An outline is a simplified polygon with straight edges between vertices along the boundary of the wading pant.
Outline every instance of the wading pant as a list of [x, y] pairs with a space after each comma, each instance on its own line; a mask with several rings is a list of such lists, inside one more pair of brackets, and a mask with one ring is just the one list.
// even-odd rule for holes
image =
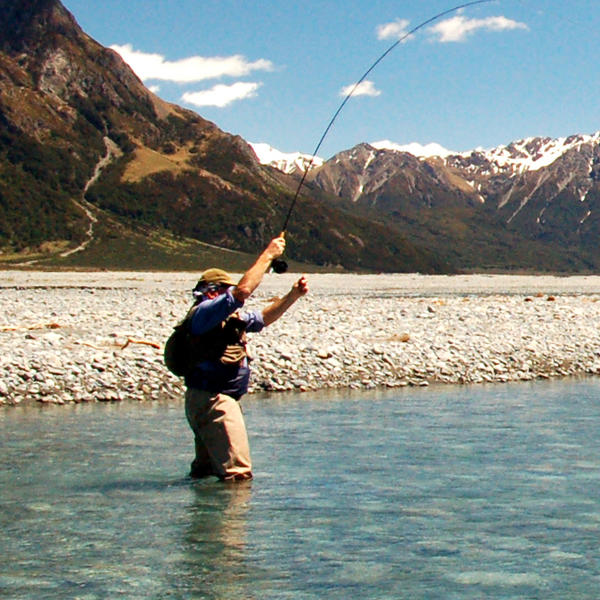
[[191, 475], [197, 477], [215, 475], [223, 480], [230, 481], [252, 479], [250, 453], [246, 429], [240, 405], [235, 399], [224, 394], [213, 395], [209, 392], [188, 387], [185, 398], [185, 410], [187, 419], [195, 435], [195, 458], [191, 466]]

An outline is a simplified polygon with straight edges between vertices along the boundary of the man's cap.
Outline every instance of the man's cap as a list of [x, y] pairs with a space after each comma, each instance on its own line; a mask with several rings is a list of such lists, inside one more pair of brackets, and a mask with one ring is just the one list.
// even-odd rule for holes
[[211, 268], [204, 271], [201, 275], [196, 287], [200, 287], [209, 284], [237, 285], [236, 283], [227, 272], [221, 269], [215, 268]]

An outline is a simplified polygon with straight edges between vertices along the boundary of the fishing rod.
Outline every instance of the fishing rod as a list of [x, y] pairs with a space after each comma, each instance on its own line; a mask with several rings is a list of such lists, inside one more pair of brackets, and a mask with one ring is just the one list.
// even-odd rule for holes
[[[493, 2], [498, 0], [472, 0], [445, 10], [427, 19], [419, 24], [403, 35], [389, 47], [375, 60], [354, 85], [350, 91], [345, 97], [333, 115], [321, 136], [311, 156], [311, 160], [305, 169], [297, 187], [282, 227], [281, 231], [283, 236], [287, 231], [288, 224], [297, 202], [299, 194], [309, 172], [313, 166], [317, 155], [320, 148], [337, 118], [346, 104], [358, 88], [368, 76], [396, 47], [418, 31], [429, 24], [447, 15], [457, 11], [471, 6]], [[283, 273], [287, 271], [288, 267], [286, 260], [280, 258], [272, 260], [271, 269], [276, 273]]]

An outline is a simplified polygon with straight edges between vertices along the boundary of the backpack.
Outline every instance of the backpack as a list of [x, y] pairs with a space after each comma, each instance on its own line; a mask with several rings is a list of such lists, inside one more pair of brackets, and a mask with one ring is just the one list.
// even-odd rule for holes
[[179, 377], [185, 376], [190, 370], [193, 365], [193, 356], [190, 350], [192, 345], [191, 342], [192, 335], [189, 326], [189, 320], [187, 317], [175, 326], [171, 334], [165, 343], [163, 355], [165, 364], [171, 373]]
[[192, 317], [198, 305], [193, 305], [189, 310], [183, 320], [179, 321], [174, 327], [172, 332], [165, 344], [163, 355], [164, 362], [170, 372], [179, 377], [184, 377], [191, 371], [197, 359], [196, 347], [197, 349], [198, 336], [193, 336], [190, 329]]

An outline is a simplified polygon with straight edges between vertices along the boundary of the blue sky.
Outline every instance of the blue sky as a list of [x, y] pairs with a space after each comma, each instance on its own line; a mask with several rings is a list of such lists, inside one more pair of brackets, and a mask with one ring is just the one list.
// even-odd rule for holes
[[[161, 97], [195, 111], [224, 129], [252, 142], [265, 142], [284, 152], [312, 152], [343, 98], [343, 89], [355, 83], [371, 64], [405, 32], [443, 11], [462, 3], [450, 0], [276, 0], [118, 0], [62, 0], [87, 34], [102, 44], [119, 50], [143, 81]], [[362, 142], [390, 141], [399, 144], [436, 142], [451, 150], [462, 151], [478, 147], [489, 148], [530, 136], [564, 137], [576, 133], [590, 133], [600, 130], [600, 35], [600, 2], [596, 0], [494, 0], [445, 15], [396, 47], [368, 77], [340, 113], [318, 154], [325, 158]]]

